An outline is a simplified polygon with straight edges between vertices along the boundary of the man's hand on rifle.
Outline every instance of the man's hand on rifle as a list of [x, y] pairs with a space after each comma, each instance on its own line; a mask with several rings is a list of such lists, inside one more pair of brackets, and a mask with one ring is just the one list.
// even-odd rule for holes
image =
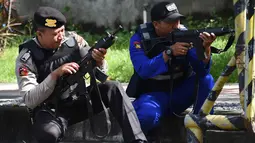
[[189, 43], [181, 42], [177, 42], [171, 46], [172, 52], [174, 57], [175, 56], [183, 56], [187, 54], [188, 50], [188, 49], [191, 45]]
[[206, 32], [200, 33], [200, 36], [199, 36], [202, 40], [203, 38], [203, 45], [205, 49], [208, 48], [210, 48], [211, 44], [213, 43], [216, 38], [215, 34], [213, 33], [210, 34]]
[[[170, 47], [172, 51], [172, 55], [175, 56], [183, 56], [187, 54], [188, 50], [191, 45], [191, 44], [183, 42], [177, 42]], [[167, 56], [165, 52], [163, 52], [164, 61], [166, 62], [167, 61], [169, 57]]]
[[95, 49], [93, 49], [92, 54], [93, 59], [96, 61], [97, 65], [98, 66], [102, 66], [105, 56], [107, 52], [107, 50], [103, 48], [99, 48], [99, 50]]
[[214, 33], [210, 33], [210, 34], [206, 32], [202, 32], [204, 33], [200, 33], [199, 37], [202, 39], [203, 39], [203, 47], [205, 48], [205, 52], [206, 58], [204, 61], [206, 63], [210, 60], [211, 52], [211, 45], [214, 41], [216, 38], [215, 34]]
[[56, 80], [61, 76], [65, 74], [72, 74], [76, 73], [79, 69], [79, 65], [77, 63], [73, 62], [69, 63], [67, 63], [61, 66], [55, 70], [51, 73], [53, 80]]

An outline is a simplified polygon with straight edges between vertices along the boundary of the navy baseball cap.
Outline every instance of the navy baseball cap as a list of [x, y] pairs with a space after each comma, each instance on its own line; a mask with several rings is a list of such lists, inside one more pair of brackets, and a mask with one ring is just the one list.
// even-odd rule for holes
[[159, 21], [172, 22], [185, 17], [184, 15], [180, 14], [175, 3], [165, 2], [160, 2], [156, 4], [152, 7], [151, 12], [151, 20], [154, 21]]
[[61, 12], [54, 8], [50, 7], [39, 7], [37, 11], [34, 14], [34, 21], [37, 27], [38, 26], [50, 28], [58, 28], [62, 26], [66, 23], [66, 19], [65, 17]]

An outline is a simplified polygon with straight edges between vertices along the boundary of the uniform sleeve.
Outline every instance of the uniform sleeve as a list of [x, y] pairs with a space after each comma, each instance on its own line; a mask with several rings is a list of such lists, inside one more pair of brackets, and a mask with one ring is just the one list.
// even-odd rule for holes
[[157, 75], [165, 72], [169, 70], [168, 69], [167, 63], [165, 63], [163, 57], [163, 53], [161, 53], [157, 56], [156, 56], [151, 59], [150, 59], [146, 56], [141, 43], [141, 39], [138, 34], [136, 34], [131, 37], [129, 51], [130, 49], [130, 57], [135, 70], [141, 78], [145, 79], [153, 77]]
[[[80, 53], [81, 57], [84, 57], [88, 52], [91, 47], [90, 47], [88, 43], [83, 37], [79, 35], [75, 32], [69, 32], [70, 35], [74, 36], [74, 37], [77, 41], [80, 49]], [[102, 71], [106, 73], [108, 70], [108, 64], [106, 60], [104, 58], [103, 64], [99, 67]]]
[[[33, 62], [31, 57], [30, 54], [28, 54], [26, 49], [23, 49], [20, 53], [16, 60], [15, 74], [16, 74], [18, 86], [19, 86], [20, 94], [23, 98], [24, 102], [29, 108], [33, 109], [44, 101], [50, 96], [54, 89], [56, 82], [56, 81], [52, 79], [51, 75], [47, 76], [46, 79], [39, 84], [37, 83], [37, 79], [36, 74], [37, 76], [37, 71], [36, 67]], [[24, 61], [20, 60], [24, 57], [26, 61]]]
[[210, 57], [210, 61], [207, 63], [205, 63], [197, 58], [196, 49], [197, 48], [193, 48], [189, 50], [187, 56], [188, 54], [188, 60], [190, 63], [194, 71], [200, 76], [204, 76], [210, 73], [211, 63], [212, 59]]

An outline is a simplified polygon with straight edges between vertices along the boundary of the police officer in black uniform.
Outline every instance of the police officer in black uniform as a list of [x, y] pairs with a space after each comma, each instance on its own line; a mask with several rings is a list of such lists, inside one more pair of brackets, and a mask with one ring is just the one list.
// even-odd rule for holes
[[[56, 87], [58, 78], [65, 74], [75, 74], [79, 69], [78, 61], [88, 53], [89, 45], [82, 37], [73, 32], [66, 32], [65, 29], [66, 18], [62, 13], [55, 9], [50, 7], [41, 7], [34, 13], [34, 20], [36, 27], [36, 34], [35, 38], [30, 39], [19, 46], [19, 55], [16, 61], [16, 74], [20, 92], [24, 99], [24, 103], [33, 111], [33, 123], [34, 135], [39, 143], [54, 143], [60, 141], [64, 134], [68, 126], [84, 120], [88, 117], [88, 111], [85, 96], [79, 96], [80, 93], [84, 93], [85, 90], [89, 90], [84, 81], [78, 84], [72, 85], [63, 95], [69, 94], [68, 98], [59, 102], [58, 109], [51, 99], [59, 95], [53, 95], [54, 88]], [[98, 84], [104, 102], [107, 107], [109, 107], [112, 113], [119, 123], [122, 129], [125, 142], [146, 142], [146, 138], [141, 130], [137, 116], [130, 101], [119, 82], [112, 81], [108, 81], [104, 83]], [[94, 49], [92, 52], [92, 56], [96, 62], [96, 65], [102, 70], [106, 70], [106, 62], [104, 58], [107, 51], [101, 47], [99, 50]], [[95, 90], [91, 90], [91, 98], [93, 105], [94, 112], [98, 113], [102, 111], [102, 106], [98, 96], [96, 94]]]

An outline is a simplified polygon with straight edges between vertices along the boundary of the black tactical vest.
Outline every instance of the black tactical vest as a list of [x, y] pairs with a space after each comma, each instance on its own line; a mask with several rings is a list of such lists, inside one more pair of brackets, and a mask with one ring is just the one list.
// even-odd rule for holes
[[[141, 94], [143, 93], [154, 92], [169, 92], [171, 88], [170, 87], [170, 81], [174, 79], [173, 84], [174, 82], [173, 88], [176, 86], [186, 78], [192, 73], [192, 69], [188, 62], [186, 57], [184, 56], [180, 56], [182, 57], [173, 57], [171, 61], [171, 67], [169, 64], [169, 69], [167, 72], [152, 78], [146, 79], [142, 79], [135, 70], [133, 76], [132, 76], [129, 84], [127, 90], [127, 94], [132, 97], [137, 97]], [[152, 58], [158, 55], [166, 49], [166, 46], [169, 46], [175, 43], [162, 43], [158, 44], [153, 47], [150, 44], [150, 40], [157, 37], [153, 26], [152, 23], [144, 23], [146, 24], [142, 24], [137, 28], [136, 33], [138, 33], [142, 39], [141, 42], [143, 46], [142, 46], [145, 52], [145, 54], [148, 58]]]
[[34, 40], [31, 40], [21, 45], [20, 46], [20, 50], [24, 48], [25, 48], [29, 49], [34, 63], [35, 63], [37, 70], [38, 73], [37, 82], [40, 83], [53, 71], [62, 65], [69, 62], [77, 62], [82, 59], [81, 58], [77, 41], [72, 37], [71, 37], [61, 45], [61, 47], [56, 50], [52, 49], [46, 49], [39, 47]]
[[[77, 62], [81, 60], [81, 58], [78, 44], [76, 40], [72, 37], [69, 37], [67, 41], [64, 42], [61, 46], [61, 47], [56, 50], [52, 49], [45, 49], [40, 47], [34, 40], [30, 40], [20, 45], [19, 50], [20, 51], [24, 48], [28, 49], [30, 52], [32, 59], [36, 66], [37, 70], [37, 82], [40, 83], [53, 71], [62, 65], [66, 63], [73, 62]], [[85, 86], [85, 82], [81, 85]]]

